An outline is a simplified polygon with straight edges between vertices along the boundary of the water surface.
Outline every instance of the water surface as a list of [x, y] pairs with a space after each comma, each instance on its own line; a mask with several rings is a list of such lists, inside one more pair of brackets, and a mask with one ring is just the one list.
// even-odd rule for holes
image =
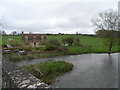
[[22, 66], [32, 64], [34, 64], [46, 61], [57, 60], [66, 61], [74, 64], [73, 70], [65, 74], [58, 77], [55, 82], [51, 83], [51, 86], [58, 88], [117, 88], [118, 86], [118, 55], [119, 54], [115, 53], [110, 55], [106, 54], [89, 54], [73, 55], [57, 57], [53, 58], [39, 59], [29, 61], [25, 61], [16, 63], [17, 65]]

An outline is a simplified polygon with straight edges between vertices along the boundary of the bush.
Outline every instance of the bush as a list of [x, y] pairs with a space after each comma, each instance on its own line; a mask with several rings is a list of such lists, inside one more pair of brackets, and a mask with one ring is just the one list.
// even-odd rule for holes
[[57, 51], [66, 52], [69, 50], [65, 47], [59, 46], [57, 49]]
[[80, 45], [80, 41], [79, 38], [75, 38], [74, 42], [73, 43], [74, 46], [79, 46]]
[[58, 41], [59, 40], [50, 40], [49, 43], [55, 45], [55, 46], [59, 46], [60, 45]]
[[67, 38], [66, 38], [62, 40], [64, 43], [69, 43], [67, 44], [72, 45], [74, 41], [74, 37], [69, 37]]
[[54, 45], [49, 43], [47, 44], [46, 45], [46, 49], [44, 50], [56, 50], [58, 48]]

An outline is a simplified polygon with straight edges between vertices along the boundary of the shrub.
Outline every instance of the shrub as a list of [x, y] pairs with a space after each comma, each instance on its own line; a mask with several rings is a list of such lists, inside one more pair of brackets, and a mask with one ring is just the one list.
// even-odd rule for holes
[[74, 41], [74, 37], [70, 37], [63, 39], [63, 42], [66, 42], [70, 45], [72, 45]]
[[58, 41], [59, 40], [57, 40], [53, 39], [55, 40], [50, 40], [49, 43], [55, 45], [55, 46], [59, 46], [60, 45]]
[[73, 43], [73, 45], [78, 46], [80, 45], [80, 41], [79, 38], [76, 38]]
[[69, 50], [65, 47], [59, 46], [57, 49], [57, 51], [66, 52]]
[[49, 43], [46, 44], [46, 49], [44, 50], [56, 50], [58, 48], [54, 45]]

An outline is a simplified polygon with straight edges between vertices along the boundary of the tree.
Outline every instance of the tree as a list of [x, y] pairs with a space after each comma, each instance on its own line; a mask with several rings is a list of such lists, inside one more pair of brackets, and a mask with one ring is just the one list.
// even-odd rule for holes
[[46, 49], [44, 50], [56, 50], [57, 48], [58, 47], [50, 43], [46, 43]]
[[118, 30], [118, 17], [119, 19], [118, 12], [117, 11], [112, 9], [107, 9], [109, 10], [106, 10], [102, 12], [99, 13], [97, 18], [93, 18], [92, 21], [93, 25], [95, 26], [97, 30]]
[[49, 43], [54, 44], [52, 45], [59, 46], [60, 45], [58, 41], [59, 40], [52, 39], [54, 40], [50, 40]]
[[62, 40], [64, 43], [69, 43], [67, 44], [72, 45], [74, 41], [74, 37], [69, 37], [67, 38], [66, 38]]
[[79, 38], [75, 38], [73, 43], [75, 46], [79, 46], [80, 45], [80, 41]]
[[21, 34], [23, 35], [24, 34], [23, 30]]
[[4, 31], [2, 31], [2, 35], [6, 35], [6, 32]]
[[10, 34], [13, 35], [17, 35], [17, 33], [18, 32], [14, 31]]
[[[118, 12], [117, 11], [112, 9], [107, 9], [109, 10], [106, 10], [102, 12], [101, 11], [98, 15], [98, 17], [92, 19], [92, 22], [95, 27], [97, 31], [97, 34], [99, 33], [101, 37], [105, 38], [107, 40], [108, 44], [108, 53], [110, 54], [113, 44], [114, 46], [115, 36], [115, 32], [113, 32], [118, 30], [118, 18], [119, 20]], [[98, 33], [99, 30], [104, 30], [100, 32], [99, 31]]]

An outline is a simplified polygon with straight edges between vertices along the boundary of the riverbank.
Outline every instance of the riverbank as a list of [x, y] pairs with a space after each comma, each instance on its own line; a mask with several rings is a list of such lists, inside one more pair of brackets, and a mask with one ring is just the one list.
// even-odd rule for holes
[[[107, 49], [95, 51], [94, 49], [89, 50], [91, 49], [84, 48], [84, 51], [83, 49], [82, 51], [83, 48], [79, 47], [67, 47], [68, 51], [64, 52], [60, 52], [56, 51], [52, 52], [54, 51], [44, 52], [35, 52], [29, 53], [25, 55], [22, 55], [18, 53], [14, 53], [4, 54], [2, 54], [11, 60], [9, 61], [18, 62], [16, 61], [30, 60], [42, 58], [47, 58], [60, 56], [71, 55], [87, 54], [92, 53], [108, 53]], [[120, 52], [118, 48], [117, 50], [116, 47], [113, 47], [111, 53], [115, 53]]]
[[61, 52], [57, 52], [45, 53], [39, 53], [35, 52], [37, 53], [25, 54], [27, 55], [22, 55], [18, 53], [2, 54], [6, 57], [10, 59], [9, 60], [14, 62], [27, 60], [31, 60], [35, 59], [44, 58], [52, 57], [61, 56], [65, 54]]
[[43, 62], [50, 61], [63, 61], [72, 63], [74, 65], [73, 69], [69, 72], [59, 76], [55, 79], [55, 82], [52, 82], [50, 85], [50, 86], [60, 88], [86, 88], [84, 87], [93, 88], [102, 88], [100, 87], [107, 88], [116, 88], [118, 84], [118, 78], [117, 74], [118, 70], [118, 54], [120, 53], [113, 53], [110, 55], [106, 54], [108, 53], [100, 54], [93, 54], [92, 53], [88, 54], [72, 55], [71, 55], [48, 58], [37, 59], [29, 61], [25, 60], [27, 61], [16, 62], [15, 64], [19, 66], [20, 67], [24, 66], [35, 65]]
[[38, 64], [26, 66], [22, 67], [22, 68], [30, 73], [44, 82], [48, 84], [49, 84], [55, 80], [58, 76], [63, 74], [71, 70], [72, 70], [73, 66], [72, 64], [64, 61], [46, 61], [48, 62], [43, 62]]
[[[85, 54], [94, 53], [109, 53], [106, 51], [102, 51], [104, 52], [99, 51], [95, 51], [97, 52], [90, 50], [92, 51], [86, 51], [87, 49], [83, 51], [80, 51], [83, 49], [80, 49], [80, 47], [75, 48], [74, 46], [74, 48], [70, 49], [72, 48], [68, 49], [70, 51], [64, 52], [56, 52], [58, 51], [54, 52], [53, 51], [49, 52], [41, 52], [43, 53], [39, 52], [41, 53], [37, 52], [29, 53], [25, 55], [22, 55], [18, 53], [15, 53], [3, 54], [5, 57], [9, 58], [9, 60], [14, 62], [26, 60], [30, 60], [42, 58], [47, 58], [60, 56], [73, 55]], [[112, 49], [111, 53], [115, 53], [120, 52], [118, 49], [118, 51], [114, 51], [114, 49]]]
[[[108, 49], [109, 49], [107, 45], [105, 44], [105, 40], [102, 38], [94, 36], [90, 36], [76, 35], [47, 35], [47, 39], [48, 41], [51, 40], [58, 40], [58, 42], [59, 42], [61, 46], [62, 44], [62, 40], [69, 37], [75, 37], [79, 38], [80, 42], [80, 45], [78, 46], [68, 46], [63, 48], [65, 48], [64, 51], [47, 51], [46, 52], [45, 47], [29, 48], [23, 48], [21, 47], [22, 50], [27, 50], [25, 51], [29, 50], [30, 52], [25, 55], [21, 55], [18, 53], [2, 54], [8, 57], [11, 61], [15, 61], [16, 63], [16, 61], [29, 60], [41, 58], [54, 57], [58, 56], [71, 55], [85, 54], [88, 53], [108, 53]], [[13, 39], [15, 44], [16, 44], [16, 43], [21, 45], [24, 43], [21, 40], [21, 36], [2, 36], [2, 45], [11, 44], [8, 41], [8, 39], [12, 38]], [[118, 42], [115, 43], [113, 47], [112, 46], [111, 53], [113, 53], [120, 52], [120, 46], [117, 44]], [[34, 50], [34, 52], [31, 51]], [[40, 52], [37, 52], [38, 51]]]

